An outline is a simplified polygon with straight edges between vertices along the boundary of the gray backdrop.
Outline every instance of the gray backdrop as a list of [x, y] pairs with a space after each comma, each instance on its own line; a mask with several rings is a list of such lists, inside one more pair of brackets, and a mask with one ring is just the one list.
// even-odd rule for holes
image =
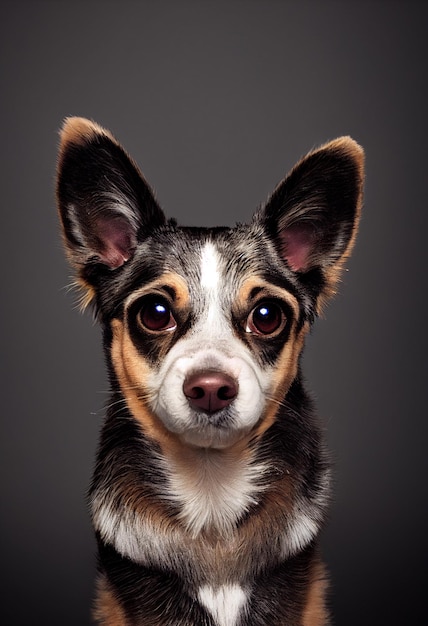
[[95, 568], [95, 549], [85, 500], [107, 388], [98, 332], [89, 315], [80, 316], [68, 291], [70, 271], [63, 259], [53, 197], [57, 129], [66, 115], [85, 115], [112, 129], [139, 163], [168, 214], [187, 224], [210, 225], [245, 221], [293, 163], [311, 147], [341, 134], [352, 134], [367, 151], [367, 179], [364, 215], [357, 246], [339, 296], [318, 323], [305, 351], [306, 373], [326, 422], [336, 462], [336, 497], [323, 543], [332, 578], [332, 602], [337, 626], [426, 625], [427, 528], [426, 287], [427, 209], [427, 3], [380, 1], [123, 1], [25, 1], [1, 2], [1, 269], [2, 441], [1, 623], [7, 626], [88, 626]]

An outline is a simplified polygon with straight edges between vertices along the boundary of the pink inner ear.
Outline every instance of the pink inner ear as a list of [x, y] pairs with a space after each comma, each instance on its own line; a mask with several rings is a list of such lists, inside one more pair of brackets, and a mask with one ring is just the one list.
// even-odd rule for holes
[[312, 251], [313, 251], [315, 235], [312, 227], [300, 224], [296, 224], [286, 228], [280, 233], [281, 243], [281, 249], [282, 255], [286, 260], [290, 268], [294, 271], [306, 271], [309, 267], [309, 262]]
[[97, 219], [96, 224], [96, 230], [98, 239], [100, 243], [98, 251], [102, 261], [112, 269], [120, 267], [132, 257], [133, 247], [133, 237], [134, 233], [131, 226], [127, 220], [119, 216], [113, 217], [102, 217]]

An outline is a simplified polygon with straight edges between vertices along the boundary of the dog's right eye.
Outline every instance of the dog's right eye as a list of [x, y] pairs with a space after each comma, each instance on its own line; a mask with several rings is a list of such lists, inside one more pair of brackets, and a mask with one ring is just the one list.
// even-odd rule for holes
[[151, 331], [161, 331], [166, 330], [171, 331], [176, 328], [176, 322], [172, 314], [169, 304], [163, 298], [157, 297], [150, 297], [145, 299], [138, 313], [138, 323], [145, 329]]

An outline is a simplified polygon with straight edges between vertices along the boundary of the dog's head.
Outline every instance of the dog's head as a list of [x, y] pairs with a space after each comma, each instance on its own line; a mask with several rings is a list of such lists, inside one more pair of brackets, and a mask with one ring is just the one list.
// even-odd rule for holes
[[83, 303], [93, 303], [104, 329], [106, 348], [114, 386], [120, 389], [132, 414], [147, 434], [159, 441], [173, 438], [198, 447], [226, 448], [248, 437], [263, 433], [275, 419], [279, 405], [295, 378], [305, 334], [324, 301], [334, 293], [341, 270], [353, 244], [359, 218], [363, 176], [363, 151], [353, 140], [344, 136], [309, 153], [278, 186], [264, 206], [256, 212], [250, 224], [227, 228], [182, 228], [167, 220], [136, 165], [109, 132], [88, 120], [72, 117], [66, 121], [61, 134], [57, 195], [66, 248], [84, 293]]

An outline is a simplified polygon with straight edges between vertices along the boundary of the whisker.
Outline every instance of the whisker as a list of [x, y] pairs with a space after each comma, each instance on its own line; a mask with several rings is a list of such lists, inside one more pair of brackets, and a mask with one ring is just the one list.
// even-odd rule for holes
[[276, 398], [270, 396], [266, 396], [267, 400], [271, 402], [280, 406], [282, 406], [285, 408], [287, 408], [288, 404], [286, 401], [279, 400]]

